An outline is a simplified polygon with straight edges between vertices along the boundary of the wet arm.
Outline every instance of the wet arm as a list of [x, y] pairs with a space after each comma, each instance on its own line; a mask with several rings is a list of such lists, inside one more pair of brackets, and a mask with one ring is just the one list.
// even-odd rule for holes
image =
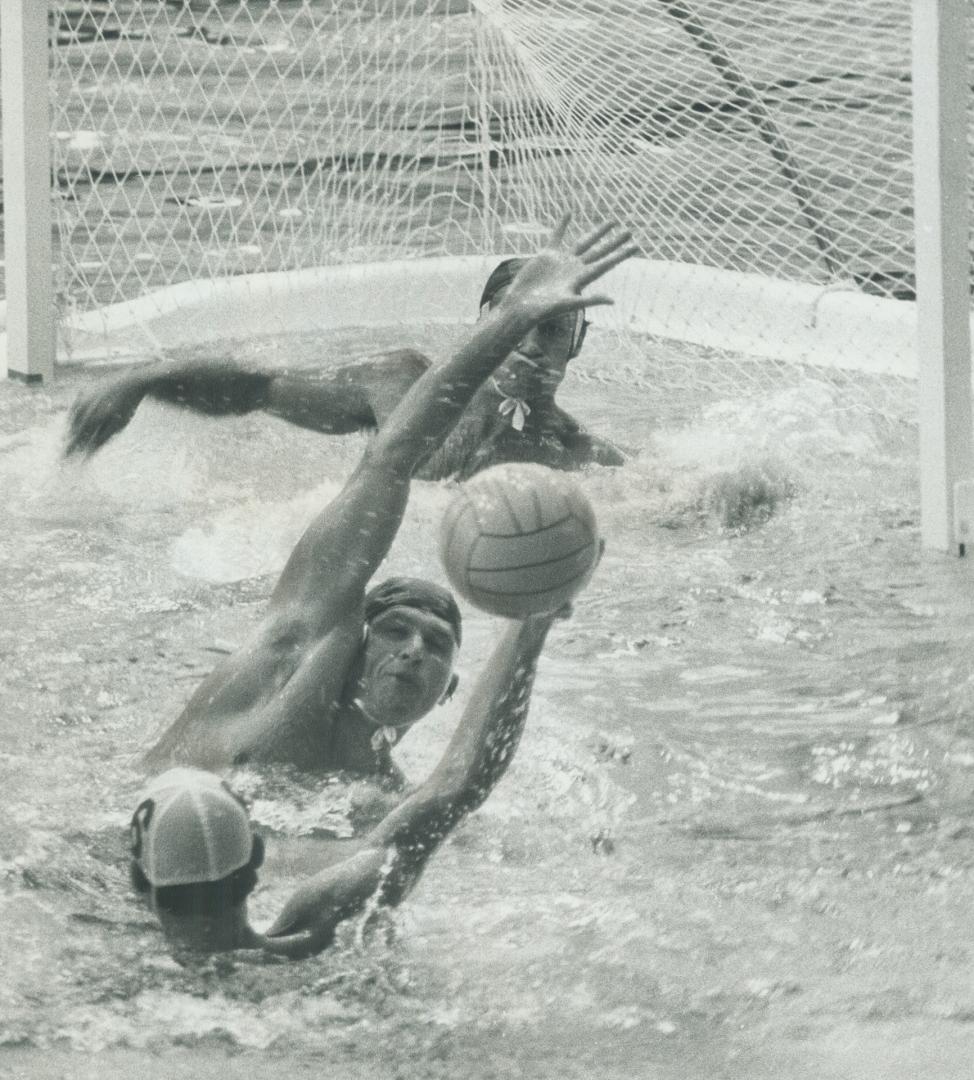
[[378, 842], [399, 847], [411, 844], [415, 838], [423, 838], [424, 850], [430, 840], [437, 846], [458, 820], [481, 805], [505, 773], [516, 750], [525, 725], [538, 659], [555, 615], [544, 615], [509, 624], [477, 681], [459, 723], [441, 759], [424, 784], [375, 828], [374, 837]]
[[613, 302], [605, 295], [583, 296], [582, 289], [637, 252], [628, 232], [618, 232], [612, 223], [594, 230], [568, 251], [561, 246], [568, 219], [556, 229], [552, 247], [531, 259], [519, 272], [497, 307], [477, 326], [469, 339], [448, 362], [428, 369], [393, 410], [363, 454], [361, 462], [337, 498], [322, 511], [299, 540], [281, 576], [272, 599], [272, 609], [286, 618], [304, 618], [313, 634], [324, 631], [336, 608], [346, 608], [359, 594], [387, 554], [403, 516], [412, 472], [448, 435], [481, 385], [533, 326], [560, 313]]
[[247, 368], [231, 358], [218, 358], [187, 361], [167, 361], [127, 373], [120, 381], [131, 390], [141, 389], [143, 395], [210, 415], [240, 415], [263, 408], [267, 404], [269, 390], [274, 374]]
[[382, 425], [411, 387], [431, 365], [429, 359], [416, 350], [402, 349], [315, 372], [281, 373], [272, 379], [265, 408], [268, 413], [295, 425], [328, 434], [342, 434], [365, 429], [375, 429]]
[[210, 415], [239, 415], [265, 407], [272, 378], [270, 374], [247, 369], [230, 359], [190, 361], [167, 361], [130, 370], [79, 396], [70, 408], [65, 453], [88, 455], [97, 450], [129, 423], [144, 398], [148, 396]]
[[510, 626], [499, 642], [479, 681], [440, 763], [427, 780], [364, 839], [362, 849], [348, 860], [321, 872], [298, 889], [268, 933], [285, 948], [289, 947], [325, 948], [339, 922], [364, 910], [370, 904], [395, 906], [408, 894], [435, 850], [463, 818], [482, 804], [507, 770], [524, 729], [537, 661], [554, 617], [538, 616]]
[[606, 295], [582, 296], [582, 289], [637, 252], [629, 232], [618, 232], [611, 222], [590, 233], [569, 251], [561, 248], [569, 220], [565, 216], [556, 229], [550, 247], [525, 263], [489, 317], [479, 322], [470, 338], [451, 360], [426, 372], [380, 430], [374, 446], [374, 463], [409, 477], [420, 462], [441, 445], [481, 386], [506, 357], [535, 325], [558, 315], [613, 302]]
[[131, 370], [100, 384], [74, 401], [69, 415], [66, 454], [91, 454], [129, 423], [143, 399], [147, 397], [211, 416], [242, 415], [261, 410], [295, 425], [328, 434], [343, 434], [377, 427], [429, 366], [429, 361], [415, 350], [403, 350], [335, 367], [295, 372], [257, 370], [229, 358], [166, 361]]
[[287, 620], [301, 619], [313, 635], [323, 633], [335, 612], [359, 601], [364, 587], [388, 553], [405, 511], [412, 474], [417, 465], [444, 440], [479, 387], [530, 327], [530, 317], [521, 305], [499, 306], [449, 362], [427, 370], [393, 410], [364, 451], [359, 464], [337, 497], [323, 509], [299, 540], [283, 570], [272, 597], [271, 611]]

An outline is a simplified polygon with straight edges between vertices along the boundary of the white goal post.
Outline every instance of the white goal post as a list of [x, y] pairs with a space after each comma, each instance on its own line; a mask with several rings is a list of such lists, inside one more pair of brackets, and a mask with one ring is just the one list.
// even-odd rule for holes
[[968, 0], [914, 0], [913, 19], [914, 200], [916, 232], [917, 326], [916, 342], [919, 385], [921, 524], [924, 546], [945, 551], [959, 541], [955, 533], [955, 491], [957, 484], [973, 479], [971, 389], [971, 260], [969, 230], [969, 152], [967, 139], [969, 102], [968, 33]]
[[[633, 227], [644, 256], [610, 283], [618, 306], [598, 315], [631, 341], [654, 387], [665, 377], [650, 367], [653, 338], [677, 338], [726, 355], [727, 387], [757, 387], [771, 370], [836, 379], [847, 406], [864, 407], [891, 380], [920, 390], [923, 543], [944, 551], [954, 545], [954, 484], [971, 476], [967, 0], [459, 0], [0, 0], [4, 173], [6, 332], [0, 341], [8, 374], [29, 380], [51, 378], [55, 361], [78, 360], [97, 348], [120, 356], [166, 350], [168, 333], [206, 335], [227, 324], [205, 306], [226, 302], [241, 333], [298, 304], [307, 318], [470, 319], [477, 279], [492, 258], [535, 249], [556, 211], [570, 208], [581, 226], [611, 215]], [[423, 302], [397, 306], [408, 286]], [[691, 362], [676, 377], [694, 380]]]
[[53, 249], [51, 231], [50, 128], [47, 80], [49, 41], [46, 5], [25, 0], [3, 0], [0, 9], [0, 100], [2, 104], [3, 198], [6, 316], [5, 362], [10, 375], [32, 382], [53, 377], [55, 358], [55, 312], [53, 300]]

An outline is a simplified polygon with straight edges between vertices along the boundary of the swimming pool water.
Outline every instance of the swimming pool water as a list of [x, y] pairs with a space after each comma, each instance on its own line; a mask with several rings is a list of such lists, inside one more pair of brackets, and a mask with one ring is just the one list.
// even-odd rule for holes
[[[875, 1060], [875, 1024], [920, 1025], [932, 1040], [956, 1034], [971, 1011], [967, 936], [972, 868], [966, 813], [974, 787], [969, 562], [919, 551], [914, 428], [847, 405], [842, 388], [809, 373], [768, 374], [761, 391], [737, 397], [708, 372], [710, 354], [650, 344], [636, 375], [612, 338], [595, 333], [564, 386], [561, 402], [594, 430], [636, 450], [626, 467], [580, 475], [607, 538], [607, 555], [570, 621], [556, 627], [541, 665], [528, 730], [508, 778], [435, 859], [413, 896], [378, 935], [349, 925], [335, 950], [300, 964], [268, 964], [238, 955], [183, 968], [168, 955], [151, 917], [127, 891], [124, 828], [140, 778], [134, 758], [176, 714], [211, 664], [255, 622], [279, 568], [310, 516], [335, 493], [363, 446], [362, 438], [326, 439], [259, 416], [211, 422], [149, 402], [123, 434], [86, 466], [57, 461], [66, 405], [92, 374], [70, 373], [44, 392], [7, 387], [0, 412], [0, 490], [8, 515], [2, 538], [0, 890], [5, 927], [0, 995], [0, 1055], [39, 1070], [46, 1053], [150, 1053], [171, 1061], [188, 1046], [208, 1060], [327, 1062], [351, 1075], [398, 1070], [401, 1076], [627, 1075], [712, 1076], [815, 1075], [818, 1040], [850, 1023]], [[258, 925], [274, 917], [295, 879], [318, 865], [327, 840], [374, 814], [380, 796], [368, 786], [247, 769], [234, 777], [269, 836], [270, 857], [252, 907]], [[455, 330], [401, 329], [226, 345], [264, 363], [306, 364], [403, 343], [441, 354], [457, 339]], [[467, 607], [461, 693], [403, 741], [398, 760], [414, 782], [434, 764], [499, 624]], [[447, 487], [417, 482], [403, 531], [384, 571], [444, 575], [430, 560], [428, 539], [450, 495]], [[689, 390], [679, 396], [654, 392], [656, 367], [687, 366]]]

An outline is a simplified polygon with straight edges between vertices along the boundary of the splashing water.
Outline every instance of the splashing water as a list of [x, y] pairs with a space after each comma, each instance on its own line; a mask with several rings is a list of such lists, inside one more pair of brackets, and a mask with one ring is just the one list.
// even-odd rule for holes
[[[545, 1060], [558, 1075], [620, 1075], [636, 1061], [681, 1067], [680, 1075], [743, 1075], [763, 1032], [816, 1031], [851, 1016], [944, 1017], [966, 1005], [963, 957], [924, 969], [921, 958], [958, 940], [971, 890], [961, 810], [974, 791], [966, 564], [919, 554], [912, 432], [844, 409], [839, 390], [810, 377], [744, 400], [701, 398], [675, 420], [619, 379], [611, 342], [596, 332], [562, 390], [564, 407], [636, 453], [626, 467], [580, 475], [609, 544], [603, 562], [569, 622], [557, 626], [541, 664], [527, 732], [507, 779], [436, 857], [413, 896], [378, 935], [350, 925], [328, 955], [293, 965], [233, 955], [188, 968], [169, 958], [152, 918], [128, 892], [124, 829], [140, 779], [134, 758], [178, 712], [216, 657], [245, 636], [301, 528], [338, 489], [364, 444], [360, 438], [327, 439], [257, 416], [210, 422], [152, 403], [91, 464], [60, 466], [58, 452], [70, 384], [56, 388], [49, 414], [24, 421], [11, 409], [0, 437], [0, 491], [8, 508], [1, 598], [4, 604], [0, 901], [5, 917], [0, 1049], [265, 1051], [329, 1055], [332, 1062], [384, 1062], [417, 1077], [480, 1067], [484, 1076]], [[252, 908], [257, 926], [271, 921], [295, 883], [390, 806], [392, 797], [371, 785], [246, 768], [232, 778], [268, 839], [269, 857]], [[468, 608], [459, 697], [418, 726], [395, 752], [414, 782], [437, 762], [498, 624]], [[446, 578], [428, 550], [450, 490], [417, 482], [401, 536], [383, 571]], [[296, 340], [286, 354], [313, 359], [322, 342]], [[444, 351], [455, 338], [434, 327], [428, 337]]]

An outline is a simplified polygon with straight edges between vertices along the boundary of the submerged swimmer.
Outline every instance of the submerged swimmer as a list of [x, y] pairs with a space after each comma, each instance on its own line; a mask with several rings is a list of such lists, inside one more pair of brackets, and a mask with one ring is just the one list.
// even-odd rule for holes
[[[327, 434], [382, 429], [405, 394], [431, 366], [429, 358], [414, 350], [400, 350], [337, 367], [296, 371], [253, 369], [226, 358], [163, 362], [129, 371], [77, 398], [70, 411], [65, 454], [91, 454], [127, 425], [145, 396], [211, 415], [240, 415], [260, 410], [296, 425]], [[560, 469], [577, 469], [590, 464], [614, 466], [624, 463], [624, 453], [608, 441], [588, 432], [554, 400], [569, 361], [580, 353], [587, 325], [582, 307], [545, 316], [508, 344], [507, 355], [473, 397], [462, 418], [442, 444], [416, 464], [414, 475], [423, 479], [466, 478], [491, 465], [507, 462], [533, 462]], [[499, 304], [527, 259], [506, 259], [491, 273], [481, 296], [481, 319], [486, 318]]]
[[[484, 383], [539, 324], [574, 315], [587, 305], [612, 303], [606, 296], [583, 297], [580, 290], [635, 253], [630, 234], [608, 224], [590, 233], [570, 250], [564, 248], [565, 218], [547, 249], [525, 263], [465, 345], [447, 363], [427, 369], [380, 426], [339, 495], [320, 512], [299, 540], [274, 588], [267, 610], [249, 640], [205, 678], [177, 720], [148, 753], [145, 763], [155, 770], [182, 763], [214, 770], [245, 762], [279, 762], [307, 770], [351, 770], [362, 774], [397, 774], [390, 755], [391, 743], [455, 689], [454, 660], [460, 640], [460, 615], [453, 597], [434, 583], [395, 578], [366, 593], [368, 582], [389, 551], [405, 512], [411, 479], [417, 465], [438, 449]], [[530, 650], [507, 669], [510, 682], [519, 663], [532, 664]], [[495, 707], [475, 696], [482, 709]]]
[[246, 906], [265, 853], [262, 838], [252, 832], [244, 805], [213, 773], [176, 767], [153, 779], [141, 796], [132, 821], [132, 880], [136, 890], [146, 895], [172, 948], [206, 952], [252, 949], [297, 958], [320, 952], [332, 942], [338, 924], [370, 908], [397, 906], [416, 884], [428, 860], [453, 828], [484, 802], [511, 762], [524, 726], [537, 659], [554, 616], [546, 614], [512, 624], [498, 644], [442, 758], [430, 777], [355, 845], [353, 854], [302, 882], [266, 934], [251, 927]]

